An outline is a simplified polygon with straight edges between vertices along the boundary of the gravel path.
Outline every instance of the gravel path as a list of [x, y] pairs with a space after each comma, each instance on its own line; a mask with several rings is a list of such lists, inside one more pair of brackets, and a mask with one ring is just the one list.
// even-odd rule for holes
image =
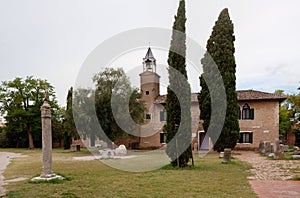
[[253, 152], [239, 152], [234, 155], [237, 159], [250, 163], [254, 167], [250, 171], [253, 175], [248, 178], [252, 188], [260, 198], [291, 198], [300, 197], [300, 181], [292, 181], [287, 179], [293, 178], [295, 176], [300, 175], [300, 160], [269, 160], [257, 153]]
[[24, 155], [8, 152], [0, 152], [0, 196], [4, 196], [5, 194], [5, 188], [3, 187], [4, 183], [4, 179], [3, 175], [2, 175], [10, 161], [10, 159], [15, 158], [21, 157], [25, 157]]

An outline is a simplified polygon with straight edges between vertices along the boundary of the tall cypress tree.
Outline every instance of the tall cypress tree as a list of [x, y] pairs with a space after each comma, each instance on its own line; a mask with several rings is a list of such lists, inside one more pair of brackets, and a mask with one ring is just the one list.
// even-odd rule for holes
[[67, 99], [67, 105], [65, 113], [65, 118], [63, 123], [64, 131], [64, 149], [70, 149], [70, 146], [73, 138], [77, 139], [79, 137], [75, 124], [73, 114], [73, 110], [72, 106], [73, 100], [72, 101], [73, 95], [73, 87], [72, 87], [68, 90]]
[[[191, 96], [190, 86], [187, 81], [186, 62], [186, 45], [185, 24], [186, 20], [185, 13], [185, 1], [181, 0], [177, 12], [173, 26], [172, 38], [168, 57], [169, 71], [169, 84], [167, 91], [166, 107], [167, 117], [167, 123], [164, 129], [167, 134], [167, 153], [171, 160], [173, 166], [185, 167], [192, 157], [191, 144], [191, 125], [190, 102], [190, 94]], [[178, 74], [184, 76], [183, 80], [178, 78]]]
[[[201, 60], [203, 67], [203, 73], [200, 78], [201, 91], [199, 95], [200, 118], [205, 121], [204, 122], [203, 126], [206, 133], [211, 120], [211, 99], [207, 84], [204, 79], [203, 75], [212, 71], [210, 58], [212, 58], [217, 66], [221, 75], [222, 76], [225, 88], [227, 103], [227, 107], [225, 121], [220, 136], [214, 146], [214, 149], [220, 152], [224, 150], [224, 148], [234, 148], [239, 138], [238, 109], [238, 105], [236, 87], [236, 66], [234, 54], [235, 50], [234, 45], [235, 38], [234, 33], [233, 24], [229, 16], [228, 9], [224, 8], [221, 12], [213, 28], [212, 34], [207, 42], [207, 52]], [[211, 79], [217, 76], [211, 73], [208, 75]], [[213, 87], [209, 90], [213, 92]], [[214, 125], [214, 120], [210, 123]]]

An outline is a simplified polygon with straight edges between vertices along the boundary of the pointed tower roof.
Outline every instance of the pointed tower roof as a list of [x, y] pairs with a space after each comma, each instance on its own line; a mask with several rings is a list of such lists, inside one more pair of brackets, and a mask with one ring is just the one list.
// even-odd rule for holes
[[145, 57], [145, 59], [155, 59], [152, 52], [151, 48], [149, 47]]

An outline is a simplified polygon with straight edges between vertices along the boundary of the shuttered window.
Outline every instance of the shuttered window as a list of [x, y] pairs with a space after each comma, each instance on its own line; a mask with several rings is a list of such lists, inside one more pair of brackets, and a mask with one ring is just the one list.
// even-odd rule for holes
[[254, 110], [253, 108], [249, 108], [251, 107], [246, 103], [245, 103], [242, 109], [242, 119], [244, 120], [248, 119], [252, 119], [253, 121], [254, 117]]
[[251, 132], [240, 132], [240, 138], [238, 143], [251, 143], [252, 145], [253, 141], [253, 133]]
[[160, 111], [160, 121], [166, 121], [167, 115], [165, 109], [162, 111]]

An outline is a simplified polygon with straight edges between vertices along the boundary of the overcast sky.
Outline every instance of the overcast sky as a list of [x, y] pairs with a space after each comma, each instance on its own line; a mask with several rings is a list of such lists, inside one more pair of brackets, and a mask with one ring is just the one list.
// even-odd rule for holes
[[[145, 27], [152, 27], [171, 28], [178, 5], [178, 0], [96, 0], [92, 1], [66, 0], [0, 0], [0, 81], [9, 80], [19, 77], [33, 76], [37, 78], [46, 79], [55, 87], [59, 103], [64, 106], [68, 88], [73, 86], [81, 66], [89, 54], [102, 42], [119, 33], [133, 29]], [[283, 1], [275, 0], [245, 0], [241, 1], [231, 0], [220, 0], [216, 1], [206, 0], [186, 0], [187, 20], [187, 35], [204, 47], [210, 35], [214, 24], [221, 10], [226, 7], [229, 9], [230, 16], [234, 24], [236, 40], [235, 45], [236, 51], [235, 55], [237, 66], [237, 89], [254, 89], [271, 92], [277, 89], [283, 89], [288, 93], [296, 93], [299, 86], [300, 60], [300, 2], [296, 0]], [[145, 50], [135, 55], [129, 54], [130, 60], [125, 58], [115, 61], [119, 64], [122, 59], [122, 67], [126, 67], [134, 58], [137, 64], [141, 64], [142, 59], [146, 52], [149, 41], [145, 41]], [[166, 57], [154, 47], [153, 52], [157, 59], [159, 64], [166, 65]], [[193, 91], [197, 91], [198, 82], [192, 82]]]

